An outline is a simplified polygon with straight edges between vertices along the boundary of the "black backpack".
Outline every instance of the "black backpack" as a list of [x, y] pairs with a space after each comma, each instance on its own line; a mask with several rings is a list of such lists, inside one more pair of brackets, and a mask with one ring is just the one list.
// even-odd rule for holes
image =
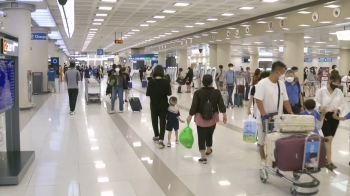
[[[211, 102], [210, 101], [209, 96], [207, 96], [207, 100], [204, 105], [202, 109], [201, 115], [203, 120], [212, 120], [213, 118], [213, 106]], [[211, 99], [211, 96], [210, 97]]]

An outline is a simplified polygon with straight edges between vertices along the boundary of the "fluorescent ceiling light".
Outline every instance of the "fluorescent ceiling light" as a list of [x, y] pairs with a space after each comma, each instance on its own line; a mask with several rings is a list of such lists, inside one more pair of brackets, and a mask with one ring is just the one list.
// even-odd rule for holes
[[262, 44], [264, 42], [253, 42], [256, 44]]
[[75, 15], [74, 0], [68, 0], [66, 4], [63, 6], [59, 5], [58, 0], [57, 2], [62, 19], [65, 31], [68, 37], [71, 38], [73, 34], [75, 27]]
[[189, 26], [184, 26], [187, 28], [193, 28], [193, 26], [187, 25]]
[[102, 25], [102, 23], [92, 23], [92, 25]]
[[337, 31], [336, 33], [338, 40], [345, 41], [350, 41], [350, 30], [345, 30], [343, 31]]
[[262, 2], [271, 3], [279, 1], [280, 0], [262, 0]]
[[150, 25], [146, 24], [141, 24], [140, 26], [142, 27], [146, 27]]
[[185, 7], [191, 4], [188, 3], [176, 3], [172, 5], [180, 7]]
[[217, 21], [219, 19], [215, 18], [208, 18], [207, 21]]
[[126, 34], [131, 34], [132, 35], [136, 33], [134, 32], [129, 32]]
[[101, 6], [97, 8], [100, 10], [112, 10], [113, 8], [114, 7]]
[[93, 28], [91, 29], [89, 30], [91, 31], [97, 31], [99, 29]]
[[177, 11], [173, 10], [164, 10], [161, 12], [166, 13], [175, 13]]
[[92, 35], [93, 36], [90, 35], [86, 36], [90, 38], [95, 37]]
[[59, 31], [50, 31], [52, 32], [48, 34], [48, 36], [50, 39], [57, 40], [61, 40], [62, 39], [61, 35]]
[[219, 32], [213, 31], [209, 33], [216, 34]]
[[145, 22], [149, 23], [156, 23], [158, 21], [151, 20], [149, 20]]
[[240, 25], [243, 27], [249, 27], [251, 25], [243, 24], [245, 25]]
[[314, 42], [318, 44], [323, 44], [327, 42]]
[[166, 17], [161, 15], [157, 15], [152, 18], [155, 18], [162, 19]]
[[326, 24], [332, 23], [332, 21], [331, 21], [323, 21], [319, 23]]
[[170, 32], [174, 33], [178, 33], [180, 31], [174, 30]]
[[269, 33], [273, 32], [275, 31], [269, 30], [265, 31]]
[[313, 37], [308, 36], [304, 36], [304, 39], [311, 39]]
[[159, 39], [161, 37], [154, 37], [155, 39]]
[[323, 7], [332, 8], [337, 8], [342, 6], [339, 5], [327, 5]]
[[308, 27], [310, 25], [302, 24], [298, 26], [302, 27]]
[[231, 13], [224, 13], [220, 15], [224, 16], [233, 16], [235, 14]]
[[98, 16], [105, 17], [109, 15], [107, 14], [103, 14], [99, 13], [95, 15]]
[[101, 21], [104, 21], [104, 19], [93, 19], [93, 21], [99, 21], [97, 22]]
[[256, 7], [247, 6], [243, 6], [245, 7], [241, 7], [238, 9], [245, 10], [251, 10], [255, 8]]
[[159, 37], [165, 37], [167, 35], [159, 35]]
[[275, 19], [279, 19], [282, 20], [287, 18], [285, 17], [275, 17]]
[[139, 32], [141, 30], [135, 29], [130, 30], [134, 32]]
[[100, 0], [103, 2], [117, 2], [117, 0]]
[[94, 36], [96, 34], [88, 34], [88, 36]]
[[350, 18], [350, 17], [346, 18], [345, 19], [349, 20]]
[[223, 40], [216, 40], [217, 42], [221, 42]]
[[257, 21], [256, 23], [262, 24], [266, 24], [268, 22], [264, 21]]
[[297, 13], [301, 14], [310, 14], [312, 12], [304, 11], [301, 11]]
[[167, 35], [172, 35], [172, 33], [164, 33]]
[[337, 35], [337, 32], [332, 32], [334, 33], [328, 33], [332, 35]]
[[228, 29], [232, 30], [237, 28], [232, 27], [228, 27], [227, 29]]
[[89, 37], [88, 37], [85, 39], [93, 39]]
[[204, 25], [206, 23], [200, 22], [198, 22], [194, 24], [198, 25]]
[[41, 27], [55, 27], [56, 25], [56, 24], [51, 14], [49, 9], [47, 8], [45, 9], [36, 9], [36, 11], [31, 13], [31, 16], [34, 21]]
[[132, 36], [129, 34], [125, 34], [127, 35], [123, 35], [126, 37]]
[[88, 34], [96, 34], [96, 32], [90, 32], [89, 30]]

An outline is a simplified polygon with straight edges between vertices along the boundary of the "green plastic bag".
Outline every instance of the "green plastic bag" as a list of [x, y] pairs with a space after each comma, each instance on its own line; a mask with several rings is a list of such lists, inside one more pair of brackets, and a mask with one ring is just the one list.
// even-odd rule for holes
[[194, 138], [193, 135], [192, 130], [189, 126], [189, 124], [187, 124], [187, 125], [180, 133], [179, 139], [181, 144], [185, 147], [189, 149], [191, 149], [194, 142]]

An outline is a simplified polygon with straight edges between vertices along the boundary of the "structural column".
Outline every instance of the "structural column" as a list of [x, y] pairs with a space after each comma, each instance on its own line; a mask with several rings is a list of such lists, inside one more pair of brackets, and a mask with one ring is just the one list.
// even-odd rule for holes
[[259, 68], [259, 61], [258, 63], [259, 55], [257, 54], [251, 54], [250, 57], [250, 70], [253, 72], [257, 69]]
[[300, 82], [303, 82], [303, 77], [304, 61], [304, 34], [302, 33], [297, 33], [293, 34], [285, 34], [284, 37], [284, 52], [283, 56], [284, 56], [283, 60], [289, 69], [290, 68], [294, 66], [298, 67], [299, 70], [297, 76], [299, 78]]
[[31, 69], [31, 53], [30, 49], [31, 45], [31, 12], [35, 11], [36, 8], [35, 5], [25, 3], [15, 2], [17, 3], [10, 2], [6, 3], [0, 3], [0, 9], [5, 12], [6, 16], [3, 21], [4, 25], [4, 31], [5, 31], [19, 38], [19, 58], [18, 62], [19, 66], [19, 85], [19, 103], [20, 108], [31, 108], [34, 104], [30, 102], [28, 88], [27, 72]]
[[210, 44], [209, 47], [209, 66], [212, 67], [216, 67], [218, 69], [219, 64], [218, 66], [217, 61], [217, 45], [215, 44]]
[[177, 58], [178, 68], [182, 68], [183, 70], [187, 70], [188, 64], [188, 60], [187, 62], [188, 57], [187, 52], [187, 48], [183, 49], [183, 48], [179, 49], [177, 51]]
[[31, 68], [33, 72], [42, 72], [43, 74], [43, 91], [45, 92], [48, 90], [47, 85], [48, 80], [47, 76], [48, 68], [48, 39], [47, 35], [50, 31], [50, 29], [49, 28], [39, 27], [34, 27], [36, 28], [32, 28], [32, 32], [31, 51], [31, 60], [32, 58], [31, 64]]
[[339, 67], [338, 65], [339, 69], [339, 74], [342, 75], [347, 75], [349, 73], [350, 69], [350, 49], [340, 49], [340, 54]]
[[166, 64], [166, 52], [158, 52], [158, 64], [164, 66], [165, 68]]
[[217, 47], [217, 63], [216, 67], [218, 68], [219, 65], [223, 65], [225, 70], [226, 69], [227, 69], [228, 64], [231, 63], [231, 45], [229, 44], [218, 44]]

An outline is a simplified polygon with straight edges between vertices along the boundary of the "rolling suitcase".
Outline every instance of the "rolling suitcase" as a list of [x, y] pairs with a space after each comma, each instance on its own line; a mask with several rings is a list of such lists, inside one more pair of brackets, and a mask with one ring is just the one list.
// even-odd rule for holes
[[[304, 165], [305, 144], [307, 135], [295, 135], [289, 137], [278, 139], [275, 144], [276, 145], [275, 154], [276, 163], [278, 168], [282, 171], [295, 171], [302, 170]], [[326, 152], [324, 138], [323, 138], [315, 134], [310, 136], [307, 140], [309, 142], [313, 141], [317, 141], [321, 138], [320, 147], [320, 152], [317, 153], [318, 161], [318, 168], [322, 168], [325, 167], [326, 159]]]
[[237, 85], [237, 89], [236, 93], [242, 94], [243, 96], [245, 93], [245, 86], [243, 85]]
[[283, 133], [308, 133], [314, 131], [316, 126], [315, 123], [315, 117], [310, 115], [296, 115], [285, 114], [281, 115], [276, 115], [274, 118], [274, 126], [275, 130], [280, 132]]
[[147, 80], [142, 80], [142, 88], [147, 88], [148, 82]]
[[[244, 86], [242, 85], [238, 85], [236, 89], [236, 93], [234, 95], [234, 106], [241, 107], [243, 107], [243, 102]], [[240, 92], [238, 87], [240, 86], [243, 86], [243, 93]]]

